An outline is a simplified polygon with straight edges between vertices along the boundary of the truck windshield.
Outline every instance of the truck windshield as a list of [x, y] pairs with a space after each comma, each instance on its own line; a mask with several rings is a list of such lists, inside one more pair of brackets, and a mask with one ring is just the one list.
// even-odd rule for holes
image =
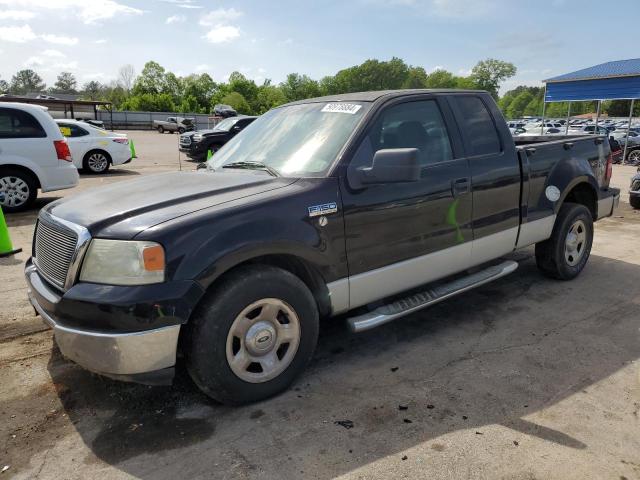
[[324, 175], [369, 107], [366, 103], [322, 102], [295, 105], [273, 109], [261, 116], [230, 141], [209, 160], [208, 165], [216, 171], [231, 163], [262, 163], [282, 175], [315, 177]]
[[218, 131], [229, 131], [233, 126], [233, 125], [239, 121], [241, 117], [235, 117], [233, 118], [228, 118], [221, 121], [213, 128], [213, 130]]

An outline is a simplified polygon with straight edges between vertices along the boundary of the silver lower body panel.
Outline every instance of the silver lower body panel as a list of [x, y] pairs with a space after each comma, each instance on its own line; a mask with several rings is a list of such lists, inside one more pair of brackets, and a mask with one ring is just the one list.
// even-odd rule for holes
[[170, 326], [141, 332], [127, 333], [104, 333], [65, 327], [56, 322], [37, 302], [35, 298], [30, 294], [29, 299], [34, 308], [47, 324], [53, 329], [56, 342], [63, 356], [85, 368], [96, 373], [118, 375], [134, 375], [152, 372], [174, 366], [175, 364], [180, 325]]

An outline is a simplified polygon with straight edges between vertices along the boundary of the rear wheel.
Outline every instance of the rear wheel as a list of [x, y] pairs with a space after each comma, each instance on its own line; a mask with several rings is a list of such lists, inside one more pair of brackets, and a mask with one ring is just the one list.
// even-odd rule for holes
[[3, 211], [9, 213], [22, 211], [28, 209], [34, 202], [37, 196], [37, 183], [32, 174], [18, 169], [8, 168], [0, 170], [0, 201]]
[[178, 132], [180, 135], [185, 133], [185, 129], [183, 127], [179, 127], [181, 128], [178, 128]]
[[163, 134], [164, 132], [164, 127], [161, 125], [157, 127], [157, 129], [158, 133]]
[[98, 174], [107, 172], [111, 163], [111, 159], [108, 153], [103, 151], [97, 150], [93, 150], [86, 154], [83, 160], [83, 169], [92, 173]]
[[196, 384], [209, 396], [223, 403], [240, 404], [262, 400], [285, 390], [304, 369], [311, 358], [316, 346], [318, 334], [318, 312], [314, 298], [304, 283], [290, 272], [270, 266], [251, 266], [241, 268], [233, 272], [216, 287], [203, 302], [188, 325], [185, 341], [185, 352], [188, 370]]
[[535, 251], [537, 267], [546, 275], [561, 280], [569, 280], [575, 278], [582, 270], [588, 261], [593, 239], [593, 221], [590, 211], [583, 205], [571, 203], [566, 203], [561, 207], [556, 220], [551, 238], [543, 242], [536, 244]]

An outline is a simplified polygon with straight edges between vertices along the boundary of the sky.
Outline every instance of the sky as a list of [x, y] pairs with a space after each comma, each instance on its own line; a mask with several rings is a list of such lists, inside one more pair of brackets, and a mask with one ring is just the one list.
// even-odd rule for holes
[[81, 85], [90, 80], [106, 82], [116, 79], [119, 67], [131, 63], [139, 73], [146, 61], [154, 60], [178, 75], [207, 72], [216, 81], [225, 81], [231, 72], [238, 71], [260, 83], [267, 78], [276, 83], [282, 81], [288, 73], [297, 72], [318, 79], [371, 58], [386, 60], [396, 55], [412, 65], [424, 67], [428, 72], [441, 68], [466, 76], [477, 61], [491, 57], [515, 63], [518, 74], [503, 85], [502, 92], [521, 84], [538, 85], [543, 79], [607, 61], [639, 57], [637, 47], [629, 35], [636, 30], [637, 0], [600, 1], [590, 0], [306, 0], [0, 0], [0, 79], [8, 80], [18, 69], [33, 68], [52, 86], [59, 71], [72, 71]]

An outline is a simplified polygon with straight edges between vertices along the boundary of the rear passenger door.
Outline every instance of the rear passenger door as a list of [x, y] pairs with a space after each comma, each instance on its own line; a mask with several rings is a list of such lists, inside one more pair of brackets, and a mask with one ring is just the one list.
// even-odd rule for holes
[[[432, 96], [422, 96], [412, 101], [402, 100], [386, 107], [371, 122], [369, 128], [348, 166], [341, 190], [344, 215], [349, 272], [350, 300], [351, 308], [397, 293], [466, 268], [470, 259], [471, 241], [471, 204], [469, 167], [465, 158], [460, 158], [459, 137], [453, 124], [453, 117], [445, 102]], [[357, 168], [371, 165], [375, 151], [396, 148], [418, 148], [421, 166], [421, 180], [413, 182], [370, 185], [363, 188], [357, 185]]]
[[0, 107], [0, 164], [36, 165], [38, 167], [56, 167], [58, 163], [57, 155], [52, 140], [47, 139], [47, 134], [36, 118], [28, 112], [12, 108]]
[[521, 175], [519, 162], [513, 141], [500, 112], [488, 95], [459, 94], [450, 96], [449, 100], [459, 124], [470, 168], [473, 205], [472, 221], [473, 229], [472, 263], [477, 264], [496, 258], [513, 250], [516, 243], [520, 218], [520, 199]]

